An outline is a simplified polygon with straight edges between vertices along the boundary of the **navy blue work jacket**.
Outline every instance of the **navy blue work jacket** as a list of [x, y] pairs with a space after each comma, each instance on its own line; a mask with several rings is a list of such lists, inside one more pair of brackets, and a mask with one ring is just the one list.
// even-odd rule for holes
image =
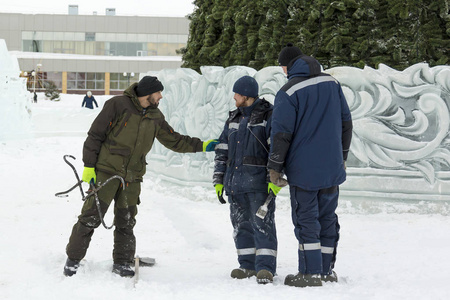
[[288, 81], [275, 96], [272, 120], [272, 146], [268, 167], [280, 171], [285, 171], [289, 184], [308, 190], [317, 190], [338, 185], [344, 182], [346, 178], [344, 163], [349, 150], [352, 132], [352, 124], [350, 111], [339, 82], [331, 76], [321, 72], [320, 64], [314, 58], [302, 55], [288, 66]]
[[251, 106], [237, 109], [231, 112], [219, 140], [220, 143], [216, 146], [215, 167], [213, 179], [214, 184], [223, 184], [227, 195], [233, 195], [252, 192], [262, 192], [267, 193], [267, 163], [270, 146], [271, 116], [273, 106], [267, 100], [258, 98]]

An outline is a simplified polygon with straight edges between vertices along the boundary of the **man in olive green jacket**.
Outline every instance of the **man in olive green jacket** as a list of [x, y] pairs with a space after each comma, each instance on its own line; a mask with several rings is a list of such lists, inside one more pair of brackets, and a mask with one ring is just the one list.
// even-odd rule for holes
[[[84, 168], [82, 180], [89, 183], [94, 183], [98, 186], [114, 175], [119, 175], [124, 179], [126, 187], [123, 189], [119, 180], [113, 180], [99, 190], [98, 195], [100, 201], [101, 215], [105, 214], [113, 199], [115, 200], [114, 211], [114, 226], [113, 272], [126, 277], [134, 277], [134, 272], [130, 265], [134, 259], [136, 243], [133, 231], [143, 176], [146, 171], [146, 156], [152, 147], [155, 138], [168, 149], [182, 153], [213, 151], [218, 140], [211, 140], [204, 142], [197, 138], [179, 134], [166, 122], [163, 113], [157, 108], [162, 96], [163, 85], [156, 77], [146, 76], [137, 83], [132, 84], [121, 96], [116, 96], [105, 102], [104, 107], [92, 124], [83, 148], [83, 156]], [[77, 222], [73, 227], [66, 251], [68, 257], [64, 269], [64, 274], [69, 277], [76, 273], [81, 259], [85, 257], [94, 230], [102, 223], [96, 206], [94, 197], [90, 197], [85, 202]]]

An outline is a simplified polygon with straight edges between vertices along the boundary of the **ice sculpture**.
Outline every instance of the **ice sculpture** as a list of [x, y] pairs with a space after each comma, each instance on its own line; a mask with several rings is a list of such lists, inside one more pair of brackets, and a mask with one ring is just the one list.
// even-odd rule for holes
[[0, 141], [10, 139], [21, 138], [29, 136], [31, 131], [31, 98], [26, 88], [26, 78], [20, 78], [20, 70], [17, 58], [12, 57], [8, 52], [5, 41], [6, 40], [0, 39]]
[[[325, 71], [340, 81], [352, 113], [354, 132], [348, 163], [348, 181], [341, 186], [341, 194], [348, 196], [405, 200], [450, 200], [450, 152], [448, 148], [450, 119], [449, 111], [450, 99], [450, 66], [439, 66], [431, 68], [422, 62], [400, 72], [381, 64], [377, 70], [369, 67], [362, 69], [350, 67], [337, 67]], [[229, 111], [235, 109], [232, 88], [235, 81], [243, 75], [253, 76], [259, 83], [261, 96], [272, 102], [276, 93], [285, 82], [286, 78], [280, 67], [270, 67], [257, 71], [251, 68], [239, 66], [227, 67], [201, 67], [201, 74], [189, 69], [164, 70], [158, 73], [152, 72], [147, 75], [156, 75], [163, 83], [165, 88], [160, 106], [168, 121], [178, 132], [206, 139], [218, 137], [221, 132]], [[213, 166], [214, 153], [187, 155], [173, 153], [157, 143], [149, 156], [149, 170], [168, 180], [179, 183], [210, 185]]]

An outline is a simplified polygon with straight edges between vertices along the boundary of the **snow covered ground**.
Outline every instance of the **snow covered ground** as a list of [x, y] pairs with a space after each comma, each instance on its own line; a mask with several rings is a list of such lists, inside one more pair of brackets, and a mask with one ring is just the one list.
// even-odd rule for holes
[[[284, 276], [297, 272], [297, 244], [291, 223], [289, 201], [286, 191], [278, 197], [276, 217], [279, 241], [277, 276], [273, 284], [258, 285], [254, 278], [239, 281], [229, 278], [230, 270], [238, 266], [228, 214], [228, 205], [222, 205], [215, 199], [214, 188], [177, 186], [161, 180], [154, 174], [148, 174], [144, 180], [135, 230], [137, 238], [137, 255], [155, 257], [158, 264], [150, 268], [141, 268], [139, 281], [134, 285], [134, 279], [122, 278], [111, 273], [112, 232], [101, 227], [96, 230], [85, 260], [77, 275], [68, 279], [61, 274], [66, 257], [65, 249], [71, 230], [81, 209], [80, 192], [74, 189], [68, 198], [57, 198], [53, 194], [67, 189], [75, 183], [75, 175], [62, 159], [63, 155], [70, 154], [78, 158], [73, 162], [81, 176], [82, 169], [82, 147], [88, 128], [100, 109], [89, 110], [81, 107], [83, 95], [64, 95], [60, 102], [42, 101], [40, 93], [38, 103], [33, 105], [34, 138], [0, 142], [0, 197], [1, 201], [0, 222], [1, 249], [0, 254], [0, 299], [109, 299], [197, 299], [446, 299], [450, 299], [448, 279], [450, 244], [450, 222], [447, 204], [442, 204], [442, 213], [419, 212], [418, 203], [379, 204], [375, 212], [365, 205], [364, 199], [354, 200], [341, 199], [338, 212], [341, 230], [336, 269], [341, 282], [326, 284], [322, 287], [302, 289], [284, 286]], [[100, 107], [109, 96], [97, 96]], [[106, 214], [106, 224], [112, 223], [112, 211]]]

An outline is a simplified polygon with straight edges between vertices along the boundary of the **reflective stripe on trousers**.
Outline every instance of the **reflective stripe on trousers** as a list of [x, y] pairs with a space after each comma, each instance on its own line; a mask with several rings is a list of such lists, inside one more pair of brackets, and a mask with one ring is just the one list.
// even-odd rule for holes
[[276, 257], [277, 255], [277, 251], [272, 249], [262, 249], [250, 248], [246, 248], [244, 249], [237, 249], [237, 254], [240, 255], [253, 255], [253, 254], [257, 256], [260, 255], [267, 255]]

